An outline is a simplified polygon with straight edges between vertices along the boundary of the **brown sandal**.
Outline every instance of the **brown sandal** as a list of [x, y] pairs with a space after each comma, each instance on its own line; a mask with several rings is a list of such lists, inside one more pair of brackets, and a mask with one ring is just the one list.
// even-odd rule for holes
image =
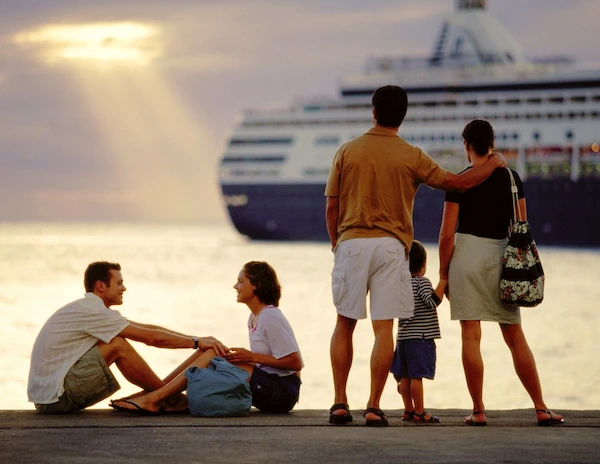
[[402, 420], [405, 421], [414, 421], [415, 411], [407, 411], [405, 410], [402, 416]]
[[366, 418], [367, 414], [371, 413], [379, 417], [379, 419], [366, 419], [366, 426], [377, 427], [388, 427], [388, 421], [387, 417], [382, 410], [378, 408], [370, 407], [365, 410], [362, 416]]
[[[336, 403], [330, 408], [330, 412], [329, 423], [337, 425], [344, 425], [349, 422], [353, 421], [353, 418], [350, 412], [348, 404], [342, 403]], [[333, 411], [343, 410], [346, 411], [346, 414], [333, 414]]]

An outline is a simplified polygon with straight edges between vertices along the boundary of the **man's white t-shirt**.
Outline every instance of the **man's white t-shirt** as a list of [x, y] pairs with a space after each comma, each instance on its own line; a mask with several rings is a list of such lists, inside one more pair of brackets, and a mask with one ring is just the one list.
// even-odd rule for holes
[[64, 392], [64, 380], [71, 367], [100, 340], [106, 343], [110, 343], [114, 337], [129, 325], [129, 321], [117, 311], [107, 308], [100, 297], [88, 291], [83, 298], [68, 304], [55, 312], [43, 326], [34, 344], [32, 352], [27, 392], [29, 401], [38, 404], [51, 404], [56, 402]]
[[[300, 351], [291, 326], [279, 308], [272, 306], [267, 306], [259, 313], [256, 325], [252, 328], [252, 322], [255, 316], [251, 313], [248, 324], [250, 343], [250, 350], [255, 353], [270, 355], [278, 359]], [[280, 376], [286, 376], [294, 373], [294, 370], [285, 370], [263, 365], [258, 363], [257, 367], [266, 372], [272, 374], [276, 374]]]

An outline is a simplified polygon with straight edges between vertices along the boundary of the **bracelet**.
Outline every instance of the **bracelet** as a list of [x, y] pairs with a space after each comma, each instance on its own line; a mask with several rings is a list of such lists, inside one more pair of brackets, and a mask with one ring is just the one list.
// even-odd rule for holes
[[192, 337], [192, 339], [194, 342], [194, 349], [197, 350], [198, 348], [199, 342], [199, 338], [197, 337]]

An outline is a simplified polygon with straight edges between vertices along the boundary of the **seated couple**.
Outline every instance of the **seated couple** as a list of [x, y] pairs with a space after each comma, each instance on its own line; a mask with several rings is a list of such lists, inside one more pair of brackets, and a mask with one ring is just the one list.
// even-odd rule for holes
[[[84, 282], [86, 293], [84, 297], [66, 305], [54, 313], [43, 326], [33, 346], [28, 385], [28, 397], [39, 412], [47, 414], [69, 413], [86, 408], [110, 396], [121, 388], [108, 367], [114, 363], [126, 379], [142, 389], [141, 393], [110, 403], [116, 409], [142, 415], [183, 412], [187, 411], [187, 400], [183, 392], [187, 386], [185, 371], [190, 367], [207, 367], [213, 357], [219, 356], [248, 372], [248, 377], [255, 407], [264, 412], [284, 413], [290, 411], [297, 402], [301, 383], [299, 375], [303, 362], [292, 328], [278, 307], [281, 290], [275, 271], [268, 263], [254, 261], [245, 264], [234, 286], [237, 292], [237, 301], [247, 305], [251, 312], [248, 324], [251, 349], [229, 348], [213, 337], [197, 337], [183, 334], [158, 326], [129, 321], [110, 306], [123, 304], [124, 287], [120, 264], [105, 262], [96, 262], [89, 265], [85, 273]], [[194, 353], [163, 380], [161, 380], [127, 340], [137, 341], [160, 348], [183, 348], [194, 349]]]

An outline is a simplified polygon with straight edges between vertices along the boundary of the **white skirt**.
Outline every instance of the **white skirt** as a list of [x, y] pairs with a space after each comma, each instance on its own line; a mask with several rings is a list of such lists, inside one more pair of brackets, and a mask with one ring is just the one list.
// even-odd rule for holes
[[521, 323], [520, 311], [518, 307], [504, 304], [500, 300], [500, 292], [499, 285], [502, 266], [502, 258], [507, 245], [507, 239], [497, 239], [483, 238], [468, 234], [457, 233], [455, 237], [455, 246], [449, 268], [449, 296], [452, 320], [472, 320], [489, 321], [508, 324], [517, 324]]

